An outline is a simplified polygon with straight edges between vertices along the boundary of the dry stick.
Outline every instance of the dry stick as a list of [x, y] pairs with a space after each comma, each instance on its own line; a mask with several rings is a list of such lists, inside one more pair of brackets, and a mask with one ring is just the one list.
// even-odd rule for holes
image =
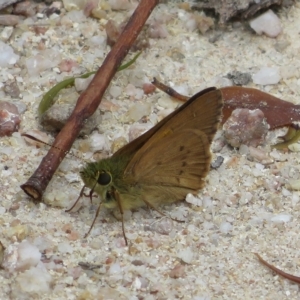
[[152, 82], [151, 83], [156, 87], [164, 92], [170, 96], [173, 97], [178, 100], [184, 102], [186, 102], [190, 97], [185, 96], [181, 94], [180, 94], [170, 87], [166, 85], [159, 81], [154, 77]]
[[260, 262], [272, 270], [276, 273], [287, 279], [296, 283], [300, 284], [300, 278], [299, 276], [295, 276], [291, 274], [285, 272], [268, 263], [268, 262], [263, 259], [262, 258], [259, 254], [255, 253], [254, 253], [258, 258]]
[[147, 19], [160, 0], [141, 0], [138, 6], [128, 22], [122, 33], [99, 69], [86, 91], [81, 94], [78, 100], [75, 108], [64, 127], [57, 136], [52, 147], [48, 152], [33, 175], [21, 187], [26, 193], [36, 201], [41, 201], [43, 193], [57, 168], [71, 147], [78, 134], [83, 126], [84, 122], [93, 114], [99, 105], [103, 95], [111, 80], [136, 39]]

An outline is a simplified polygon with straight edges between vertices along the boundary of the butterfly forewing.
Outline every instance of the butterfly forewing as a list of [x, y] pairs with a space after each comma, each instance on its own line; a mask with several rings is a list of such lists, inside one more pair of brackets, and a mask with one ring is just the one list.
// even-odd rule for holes
[[190, 98], [187, 102], [182, 105], [176, 110], [174, 112], [170, 114], [158, 123], [152, 128], [148, 131], [139, 137], [123, 147], [116, 152], [113, 156], [117, 156], [121, 155], [126, 156], [131, 156], [137, 152], [137, 150], [141, 148], [145, 143], [148, 143], [148, 140], [162, 127], [170, 120], [176, 115], [183, 110], [193, 102], [199, 100], [197, 99], [203, 95], [206, 95], [212, 91], [216, 91], [216, 88], [212, 87], [206, 89], [201, 91], [195, 95]]
[[138, 150], [129, 163], [124, 173], [124, 179], [126, 178], [131, 182], [135, 182], [147, 184], [160, 184], [164, 186], [184, 187], [193, 190], [200, 189], [203, 184], [203, 179], [206, 175], [209, 169], [210, 159], [210, 143], [217, 129], [221, 115], [222, 105], [222, 96], [220, 90], [214, 90], [199, 96], [195, 95], [184, 105], [184, 109], [180, 109], [176, 111], [172, 118], [168, 119], [163, 125], [159, 127], [143, 146]]

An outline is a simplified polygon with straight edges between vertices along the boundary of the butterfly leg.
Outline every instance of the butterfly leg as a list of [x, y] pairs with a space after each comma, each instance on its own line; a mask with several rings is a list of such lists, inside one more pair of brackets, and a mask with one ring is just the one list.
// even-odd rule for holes
[[94, 218], [91, 226], [90, 227], [89, 231], [85, 234], [84, 238], [86, 238], [90, 233], [92, 229], [99, 214], [101, 206], [101, 202], [98, 207]]
[[159, 210], [149, 202], [147, 200], [143, 199], [143, 200], [146, 204], [149, 207], [157, 212], [161, 215], [171, 219], [172, 220], [180, 223], [184, 223], [184, 221], [175, 219], [171, 217], [168, 215], [167, 215]]
[[121, 204], [120, 196], [118, 192], [114, 187], [112, 191], [112, 192], [116, 201], [117, 201], [121, 216], [122, 227], [123, 235], [125, 242], [126, 246], [128, 246], [127, 238], [125, 233], [124, 220], [124, 212], [123, 208]]
[[84, 185], [80, 192], [80, 193], [77, 199], [71, 207], [72, 208], [70, 208], [64, 211], [66, 212], [70, 212], [75, 207], [79, 200], [84, 194], [84, 189], [87, 187]]

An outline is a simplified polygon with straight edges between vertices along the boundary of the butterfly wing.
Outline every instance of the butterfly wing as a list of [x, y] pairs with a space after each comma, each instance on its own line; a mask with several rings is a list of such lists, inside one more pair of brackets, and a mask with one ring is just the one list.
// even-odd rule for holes
[[129, 181], [144, 184], [183, 187], [193, 190], [200, 189], [203, 185], [203, 179], [208, 173], [211, 156], [210, 151], [210, 144], [217, 129], [221, 116], [223, 102], [221, 93], [218, 89], [202, 94], [196, 94], [185, 104], [183, 109], [176, 110], [170, 118], [160, 126], [134, 155], [127, 166], [124, 173], [124, 178], [128, 178]]
[[183, 110], [199, 97], [208, 93], [217, 89], [213, 87], [204, 90], [198, 93], [194, 96], [192, 97], [185, 103], [172, 113], [170, 114], [162, 120], [149, 130], [136, 139], [126, 145], [117, 151], [113, 156], [117, 156], [121, 155], [126, 156], [131, 156], [135, 154], [144, 144], [148, 142], [151, 137], [162, 127], [177, 114], [181, 111]]

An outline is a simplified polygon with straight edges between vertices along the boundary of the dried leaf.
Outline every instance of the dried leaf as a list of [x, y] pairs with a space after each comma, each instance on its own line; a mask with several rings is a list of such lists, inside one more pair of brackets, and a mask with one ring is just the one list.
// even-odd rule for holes
[[224, 123], [228, 118], [231, 114], [234, 109], [239, 108], [246, 108], [251, 110], [258, 109], [262, 110], [267, 121], [270, 126], [270, 129], [274, 129], [280, 127], [289, 126], [296, 122], [300, 121], [300, 105], [296, 105], [290, 102], [286, 101], [254, 88], [239, 87], [235, 86], [227, 87], [219, 88], [222, 92], [224, 99], [223, 118], [222, 122]]

